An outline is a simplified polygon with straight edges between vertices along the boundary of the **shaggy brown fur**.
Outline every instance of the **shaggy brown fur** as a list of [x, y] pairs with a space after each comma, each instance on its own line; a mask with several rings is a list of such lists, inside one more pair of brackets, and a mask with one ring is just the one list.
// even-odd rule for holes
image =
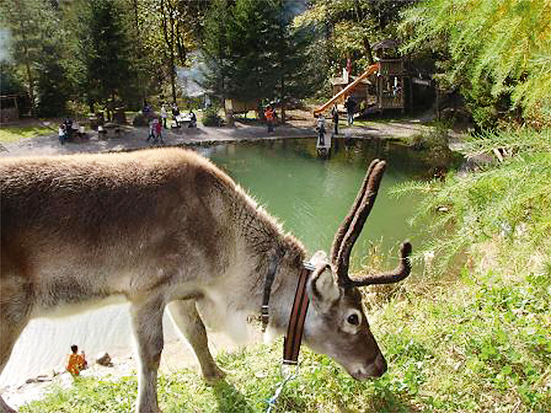
[[[275, 254], [283, 254], [276, 271], [270, 304], [270, 328], [276, 333], [284, 333], [297, 280], [305, 255], [304, 246], [288, 234], [226, 175], [207, 160], [190, 151], [179, 149], [157, 149], [119, 154], [81, 155], [54, 157], [5, 158], [0, 160], [1, 221], [0, 348], [0, 372], [6, 364], [15, 342], [30, 318], [71, 313], [98, 306], [108, 297], [120, 297], [130, 301], [133, 327], [140, 363], [137, 412], [157, 412], [156, 377], [163, 345], [162, 314], [167, 307], [174, 322], [193, 347], [207, 381], [216, 381], [225, 376], [210, 355], [204, 321], [234, 333], [244, 327], [248, 316], [260, 313], [264, 279]], [[383, 374], [385, 367], [384, 360], [370, 332], [356, 292], [339, 288], [330, 268], [310, 281], [317, 294], [306, 319], [305, 340], [308, 345], [335, 358], [357, 379]], [[361, 322], [358, 326], [347, 325], [346, 320], [353, 312]], [[13, 411], [0, 397], [0, 411]], [[320, 253], [315, 260], [327, 265]]]

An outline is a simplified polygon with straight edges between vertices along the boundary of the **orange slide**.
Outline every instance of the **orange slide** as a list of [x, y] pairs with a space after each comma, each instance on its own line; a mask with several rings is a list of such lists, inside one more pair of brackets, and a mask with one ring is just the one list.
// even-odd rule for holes
[[379, 63], [375, 63], [367, 67], [366, 71], [358, 77], [351, 83], [344, 88], [344, 89], [334, 96], [327, 102], [323, 105], [319, 107], [314, 110], [314, 116], [324, 111], [332, 105], [337, 100], [344, 95], [345, 96], [350, 92], [365, 78], [369, 76], [379, 70]]

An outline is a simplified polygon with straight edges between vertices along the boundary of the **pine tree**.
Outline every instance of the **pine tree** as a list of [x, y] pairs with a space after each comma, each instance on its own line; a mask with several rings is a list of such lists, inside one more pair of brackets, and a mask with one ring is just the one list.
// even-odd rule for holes
[[83, 1], [79, 5], [78, 12], [81, 17], [81, 23], [79, 33], [79, 56], [85, 70], [82, 87], [90, 103], [97, 102], [106, 105], [110, 110], [120, 101], [134, 101], [139, 91], [136, 72], [131, 64], [133, 52], [127, 28], [122, 17], [124, 10], [117, 1], [107, 0], [97, 0], [92, 2]]
[[32, 113], [44, 116], [63, 115], [65, 111], [65, 106], [72, 88], [67, 76], [66, 70], [63, 62], [65, 58], [62, 48], [64, 37], [60, 27], [60, 16], [50, 2], [41, 0], [7, 0], [0, 4], [2, 21], [6, 28], [10, 30], [12, 38], [10, 54], [10, 58], [16, 69], [13, 74], [19, 74], [20, 78], [26, 86], [31, 104]]
[[311, 62], [312, 56], [307, 52], [312, 40], [308, 34], [309, 30], [295, 30], [292, 26], [294, 14], [290, 7], [291, 3], [281, 0], [269, 0], [262, 2], [250, 0], [238, 0], [232, 5], [228, 0], [216, 0], [207, 15], [202, 53], [205, 61], [205, 85], [221, 98], [233, 98], [246, 101], [255, 100], [279, 100], [284, 104], [290, 97], [301, 98], [310, 95], [320, 80], [315, 71], [315, 67]]

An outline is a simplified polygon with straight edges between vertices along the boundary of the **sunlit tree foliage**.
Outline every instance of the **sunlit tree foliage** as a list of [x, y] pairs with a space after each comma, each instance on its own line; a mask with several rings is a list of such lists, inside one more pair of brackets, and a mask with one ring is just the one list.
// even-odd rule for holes
[[482, 126], [496, 126], [496, 119], [510, 116], [522, 109], [522, 115], [533, 120], [541, 120], [541, 116], [551, 116], [551, 2], [545, 0], [426, 0], [406, 13], [406, 19], [402, 26], [403, 31], [412, 35], [405, 51], [430, 51], [438, 61], [439, 79], [443, 87], [458, 87], [466, 99], [478, 124]]
[[325, 40], [324, 46], [327, 51], [328, 64], [333, 74], [339, 73], [340, 69], [346, 65], [347, 58], [351, 58], [354, 72], [363, 70], [366, 65], [372, 63], [373, 57], [371, 46], [376, 42], [388, 38], [397, 38], [396, 27], [401, 18], [400, 11], [417, 2], [413, 0], [313, 0], [306, 11], [295, 19], [295, 25], [300, 26], [314, 26]]

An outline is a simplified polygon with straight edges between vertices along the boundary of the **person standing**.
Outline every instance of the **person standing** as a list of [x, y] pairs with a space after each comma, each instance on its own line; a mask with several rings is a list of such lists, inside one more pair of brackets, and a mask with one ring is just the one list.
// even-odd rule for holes
[[271, 106], [269, 104], [266, 109], [264, 114], [267, 122], [268, 128], [268, 133], [274, 132], [274, 125], [275, 115]]
[[190, 122], [189, 120], [188, 128], [195, 128], [197, 125], [197, 118], [195, 114], [192, 109], [190, 109], [189, 116]]
[[155, 136], [154, 143], [157, 143], [160, 139], [160, 143], [163, 144], [164, 144], [164, 142], [162, 136], [162, 124], [160, 120], [158, 119], [157, 118], [157, 122], [155, 125]]
[[172, 106], [172, 112], [173, 118], [175, 122], [177, 128], [180, 128], [179, 120], [180, 112], [177, 106], [176, 102], [174, 102]]
[[146, 142], [150, 141], [151, 140], [155, 141], [156, 136], [157, 124], [159, 123], [157, 118], [153, 118], [150, 122], [149, 125], [149, 134], [147, 140], [146, 138]]
[[338, 135], [338, 129], [339, 115], [338, 111], [337, 106], [338, 105], [334, 104], [331, 112], [333, 124], [334, 126], [334, 136]]
[[321, 113], [318, 117], [316, 131], [317, 129], [318, 135], [318, 141], [317, 146], [318, 148], [323, 147], [325, 147], [325, 138], [326, 128], [325, 130], [326, 123], [325, 118]]
[[165, 104], [162, 104], [160, 112], [161, 117], [163, 126], [166, 130], [167, 128], [167, 112]]
[[356, 102], [349, 96], [348, 96], [345, 102], [345, 106], [347, 113], [348, 121], [348, 125], [353, 125], [354, 119], [354, 113], [356, 105]]
[[58, 132], [59, 140], [61, 145], [65, 145], [64, 144], [66, 140], [66, 125], [63, 123], [62, 122], [59, 126]]

